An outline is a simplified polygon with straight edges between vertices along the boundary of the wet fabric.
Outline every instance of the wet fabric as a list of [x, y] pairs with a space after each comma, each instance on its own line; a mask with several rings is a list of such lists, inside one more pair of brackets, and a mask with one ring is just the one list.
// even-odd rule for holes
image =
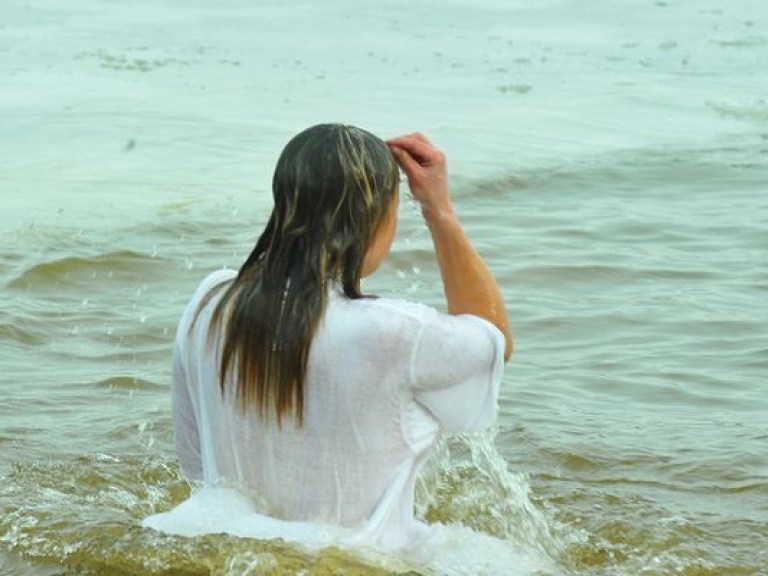
[[279, 430], [274, 418], [261, 418], [255, 410], [242, 412], [232, 401], [233, 394], [221, 394], [218, 381], [217, 335], [208, 340], [209, 321], [218, 298], [212, 298], [191, 325], [203, 297], [216, 285], [234, 279], [235, 271], [218, 271], [204, 280], [183, 314], [176, 337], [173, 362], [172, 401], [175, 441], [184, 476], [207, 487], [235, 487], [251, 505], [230, 507], [241, 511], [242, 517], [232, 512], [217, 520], [192, 522], [189, 518], [205, 518], [189, 508], [202, 498], [196, 495], [173, 511], [148, 518], [144, 525], [169, 532], [192, 535], [209, 532], [225, 532], [254, 537], [284, 537], [303, 540], [314, 530], [319, 540], [332, 527], [339, 528], [346, 541], [363, 543], [383, 549], [399, 549], [426, 535], [426, 526], [414, 519], [413, 498], [416, 476], [441, 431], [456, 432], [479, 430], [494, 422], [503, 367], [504, 337], [491, 323], [472, 315], [447, 315], [421, 304], [389, 298], [348, 299], [337, 286], [330, 287], [327, 309], [312, 342], [305, 382], [304, 427], [297, 427], [289, 417]]

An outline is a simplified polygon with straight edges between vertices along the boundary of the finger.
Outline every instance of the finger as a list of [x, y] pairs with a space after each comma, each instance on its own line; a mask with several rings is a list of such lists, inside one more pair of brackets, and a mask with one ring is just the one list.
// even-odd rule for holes
[[403, 134], [389, 139], [387, 142], [396, 141], [414, 141], [418, 140], [428, 144], [432, 144], [425, 135], [419, 132], [413, 132], [411, 133]]
[[427, 141], [421, 140], [411, 135], [397, 138], [388, 141], [388, 143], [404, 150], [417, 160], [421, 164], [434, 162], [437, 158], [439, 151]]
[[421, 168], [420, 164], [404, 149], [394, 145], [390, 144], [390, 148], [394, 154], [395, 158], [400, 166], [409, 178]]
[[413, 132], [399, 136], [398, 139], [401, 138], [411, 138], [420, 140], [431, 144], [431, 142], [423, 133], [416, 131], [417, 132]]
[[412, 138], [412, 134], [404, 134], [402, 135], [390, 138], [385, 141], [388, 144], [394, 144], [398, 142]]
[[420, 132], [415, 132], [410, 135], [414, 138], [424, 142], [430, 145], [432, 145], [431, 141], [422, 133]]

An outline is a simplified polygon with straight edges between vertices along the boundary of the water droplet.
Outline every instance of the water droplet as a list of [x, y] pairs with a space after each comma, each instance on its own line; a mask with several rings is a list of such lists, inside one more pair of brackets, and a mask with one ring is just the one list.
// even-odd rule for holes
[[146, 323], [147, 317], [148, 316], [142, 315], [140, 318], [140, 323], [142, 324]]

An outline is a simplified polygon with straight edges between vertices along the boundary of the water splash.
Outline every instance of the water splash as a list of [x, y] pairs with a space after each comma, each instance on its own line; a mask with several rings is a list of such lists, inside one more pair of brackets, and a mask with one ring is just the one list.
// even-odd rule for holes
[[[257, 540], [218, 535], [189, 538], [170, 536], [139, 528], [139, 520], [158, 510], [166, 509], [189, 497], [188, 485], [180, 476], [175, 462], [149, 456], [99, 454], [89, 457], [13, 465], [3, 479], [4, 488], [0, 490], [0, 543], [15, 553], [20, 553], [37, 564], [77, 566], [98, 573], [171, 573], [175, 570], [220, 575], [284, 573], [305, 573], [372, 574], [434, 574], [464, 576], [475, 574], [550, 574], [551, 554], [558, 546], [545, 517], [531, 502], [527, 482], [523, 476], [510, 473], [493, 446], [492, 435], [446, 439], [439, 445], [435, 460], [419, 484], [419, 514], [436, 524], [432, 537], [424, 544], [399, 556], [331, 547], [315, 552], [278, 540]], [[138, 433], [151, 436], [150, 426], [141, 422]]]
[[418, 482], [416, 496], [417, 515], [431, 522], [468, 527], [480, 533], [491, 535], [518, 549], [531, 551], [543, 559], [555, 560], [562, 552], [565, 544], [543, 511], [533, 503], [528, 477], [524, 474], [511, 472], [506, 462], [498, 452], [494, 444], [495, 430], [490, 430], [483, 433], [448, 436], [440, 441], [431, 460]]

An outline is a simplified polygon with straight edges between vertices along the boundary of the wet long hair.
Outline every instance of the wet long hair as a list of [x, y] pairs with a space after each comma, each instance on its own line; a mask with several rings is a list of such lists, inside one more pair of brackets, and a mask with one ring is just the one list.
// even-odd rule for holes
[[255, 407], [263, 418], [274, 413], [279, 427], [285, 415], [293, 415], [298, 426], [303, 425], [304, 385], [311, 342], [326, 308], [329, 282], [338, 282], [348, 298], [362, 298], [360, 283], [364, 257], [397, 192], [398, 168], [392, 153], [382, 140], [359, 128], [336, 124], [321, 124], [302, 131], [286, 145], [278, 161], [273, 178], [274, 208], [263, 232], [233, 282], [221, 288], [224, 292], [213, 313], [209, 334], [223, 333], [219, 378], [222, 395], [227, 393], [226, 380], [233, 377], [235, 399], [243, 409]]

